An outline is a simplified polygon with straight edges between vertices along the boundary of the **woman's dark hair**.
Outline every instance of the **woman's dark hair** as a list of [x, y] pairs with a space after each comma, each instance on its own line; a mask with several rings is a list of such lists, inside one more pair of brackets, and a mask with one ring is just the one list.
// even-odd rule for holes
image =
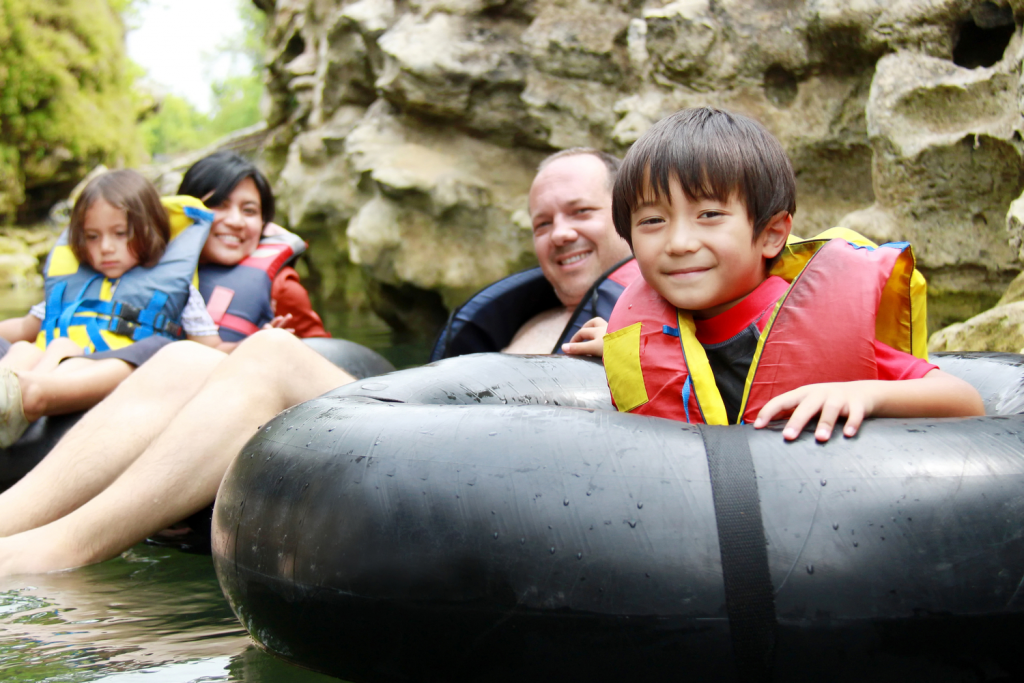
[[170, 239], [170, 227], [168, 215], [153, 184], [136, 171], [126, 169], [108, 172], [98, 176], [88, 183], [77, 199], [71, 212], [69, 228], [69, 245], [79, 262], [90, 264], [85, 237], [85, 217], [88, 210], [98, 199], [102, 199], [111, 205], [125, 212], [128, 231], [129, 249], [141, 265], [148, 267], [155, 265], [162, 256]]
[[264, 224], [272, 222], [275, 211], [275, 201], [269, 182], [263, 174], [254, 164], [235, 152], [221, 151], [210, 155], [198, 161], [189, 168], [185, 174], [178, 190], [178, 195], [186, 195], [202, 199], [207, 207], [214, 208], [222, 204], [241, 181], [248, 177], [253, 179], [261, 199], [261, 213]]
[[631, 215], [640, 202], [670, 198], [670, 178], [676, 178], [687, 196], [695, 200], [712, 199], [725, 202], [735, 192], [744, 203], [753, 227], [752, 239], [756, 239], [776, 215], [782, 212], [794, 213], [796, 208], [795, 178], [790, 161], [779, 141], [758, 122], [745, 116], [709, 107], [699, 107], [680, 111], [658, 122], [636, 141], [626, 155], [619, 170], [613, 192], [613, 219], [616, 230], [631, 246]]

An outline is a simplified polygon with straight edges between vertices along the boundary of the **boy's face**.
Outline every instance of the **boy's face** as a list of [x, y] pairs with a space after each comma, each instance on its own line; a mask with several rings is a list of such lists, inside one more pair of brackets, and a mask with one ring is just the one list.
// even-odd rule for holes
[[674, 177], [670, 183], [670, 199], [664, 196], [652, 203], [641, 202], [631, 215], [633, 249], [643, 277], [655, 290], [676, 307], [691, 312], [696, 318], [708, 318], [728, 310], [756, 288], [765, 278], [765, 260], [779, 254], [789, 233], [790, 219], [788, 214], [776, 217], [756, 240], [752, 240], [753, 226], [743, 202], [734, 194], [726, 203], [711, 199], [693, 200], [683, 192], [678, 181]]

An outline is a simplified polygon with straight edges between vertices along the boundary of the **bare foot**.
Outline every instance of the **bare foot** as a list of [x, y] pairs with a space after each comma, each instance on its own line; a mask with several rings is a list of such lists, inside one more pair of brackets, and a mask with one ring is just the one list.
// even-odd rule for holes
[[87, 557], [79, 557], [80, 551], [77, 544], [57, 545], [50, 542], [44, 527], [0, 539], [0, 576], [47, 573], [76, 568], [91, 563]]

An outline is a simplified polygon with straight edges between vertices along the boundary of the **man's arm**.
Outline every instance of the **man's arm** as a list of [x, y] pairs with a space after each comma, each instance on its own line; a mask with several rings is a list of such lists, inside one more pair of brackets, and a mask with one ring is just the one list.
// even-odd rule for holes
[[808, 385], [773, 398], [764, 405], [754, 423], [754, 428], [764, 428], [774, 417], [793, 411], [783, 431], [783, 437], [787, 440], [795, 439], [813, 416], [821, 413], [815, 432], [815, 438], [822, 442], [829, 440], [838, 417], [843, 416], [847, 418], [843, 431], [845, 437], [855, 436], [865, 416], [890, 417], [947, 417], [984, 415], [984, 405], [978, 392], [967, 382], [935, 368], [919, 379], [893, 381], [871, 380]]
[[562, 351], [569, 355], [588, 355], [603, 358], [603, 338], [607, 331], [608, 323], [603, 318], [595, 317], [586, 322], [574, 335], [569, 342], [562, 344]]

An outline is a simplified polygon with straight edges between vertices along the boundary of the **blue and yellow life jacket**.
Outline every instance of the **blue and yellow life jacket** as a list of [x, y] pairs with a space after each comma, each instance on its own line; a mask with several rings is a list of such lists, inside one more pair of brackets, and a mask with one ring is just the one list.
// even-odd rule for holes
[[[893, 348], [927, 360], [926, 284], [916, 265], [908, 242], [877, 245], [852, 231], [835, 227], [809, 240], [791, 239], [771, 274], [781, 277], [791, 285], [776, 306], [760, 336], [747, 377], [738, 420], [751, 422], [770, 398], [808, 384], [877, 379], [874, 345], [875, 339]], [[704, 349], [696, 338], [696, 328], [690, 313], [676, 309], [641, 279], [626, 289], [611, 316], [604, 342], [604, 363], [614, 402], [619, 410], [695, 423], [727, 425], [726, 409]]]
[[[451, 357], [473, 353], [498, 352], [507, 347], [521, 327], [534, 316], [562, 305], [554, 290], [538, 266], [509, 276], [490, 285], [473, 296], [453, 312], [436, 342], [430, 358], [431, 362]], [[618, 263], [600, 277], [580, 301], [551, 353], [562, 353], [561, 344], [568, 341], [590, 318], [599, 317], [607, 319], [621, 294], [628, 284], [639, 277], [639, 270], [634, 259], [630, 257]]]
[[57, 337], [68, 337], [89, 353], [124, 347], [154, 334], [176, 339], [183, 337], [180, 318], [189, 296], [189, 285], [195, 281], [197, 264], [214, 217], [197, 198], [180, 196], [161, 199], [169, 215], [171, 239], [160, 261], [152, 267], [136, 266], [112, 282], [87, 264], [79, 263], [68, 243], [68, 231], [63, 232], [47, 259], [45, 270], [45, 293], [46, 315], [36, 343], [43, 348]]
[[262, 237], [255, 252], [235, 266], [226, 266], [215, 264], [202, 264], [199, 268], [199, 290], [203, 296], [212, 319], [219, 327], [221, 339], [230, 342], [239, 341], [254, 333], [273, 318], [271, 295], [273, 280], [283, 267], [289, 264], [305, 251], [307, 244], [298, 236], [282, 229], [281, 234]]

